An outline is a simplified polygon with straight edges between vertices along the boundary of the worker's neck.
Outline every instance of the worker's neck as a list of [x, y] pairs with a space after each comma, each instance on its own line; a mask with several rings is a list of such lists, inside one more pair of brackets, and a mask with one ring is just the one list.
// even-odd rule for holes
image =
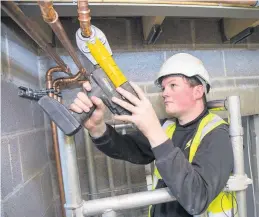
[[197, 105], [189, 111], [179, 117], [178, 116], [178, 121], [180, 125], [184, 125], [188, 123], [189, 123], [197, 118], [204, 110], [205, 109], [203, 103], [198, 105]]

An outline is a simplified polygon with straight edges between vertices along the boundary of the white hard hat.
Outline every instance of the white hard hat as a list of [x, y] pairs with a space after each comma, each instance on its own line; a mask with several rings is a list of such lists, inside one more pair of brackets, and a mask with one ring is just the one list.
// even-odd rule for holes
[[198, 78], [204, 86], [206, 89], [207, 93], [209, 92], [210, 86], [211, 85], [209, 75], [202, 62], [202, 61], [195, 57], [189, 54], [185, 53], [179, 53], [172, 56], [163, 64], [157, 77], [155, 81], [156, 85], [161, 83], [161, 78], [165, 76], [172, 75], [184, 75], [188, 77], [192, 77], [194, 76]]

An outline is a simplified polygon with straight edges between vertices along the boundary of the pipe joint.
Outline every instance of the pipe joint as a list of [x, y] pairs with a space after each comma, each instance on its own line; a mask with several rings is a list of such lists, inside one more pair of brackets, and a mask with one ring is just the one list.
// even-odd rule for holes
[[230, 136], [233, 137], [243, 136], [244, 135], [244, 131], [242, 126], [237, 127], [239, 126], [237, 126], [234, 130], [232, 127], [229, 133]]
[[85, 202], [83, 199], [82, 202], [79, 204], [64, 204], [64, 208], [68, 210], [72, 210], [83, 209], [83, 206]]
[[57, 20], [58, 16], [54, 8], [53, 9], [53, 5], [52, 1], [41, 1], [39, 0], [38, 3], [40, 7], [44, 21], [48, 23], [54, 22], [53, 21], [53, 20]]

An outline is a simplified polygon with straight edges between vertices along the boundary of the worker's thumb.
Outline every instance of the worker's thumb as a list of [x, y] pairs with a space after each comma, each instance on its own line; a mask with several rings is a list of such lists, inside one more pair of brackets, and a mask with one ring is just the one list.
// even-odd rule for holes
[[95, 96], [92, 96], [91, 98], [92, 102], [96, 105], [97, 109], [103, 110], [104, 111], [105, 110], [105, 106], [102, 100], [99, 98]]

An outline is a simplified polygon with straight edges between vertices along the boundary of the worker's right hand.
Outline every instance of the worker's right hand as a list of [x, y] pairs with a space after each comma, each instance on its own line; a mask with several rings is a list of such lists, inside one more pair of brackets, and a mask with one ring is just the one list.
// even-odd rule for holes
[[[91, 107], [94, 105], [97, 107], [89, 119], [85, 121], [84, 126], [89, 132], [91, 136], [95, 137], [99, 137], [103, 135], [106, 130], [106, 125], [104, 121], [104, 118], [105, 106], [103, 102], [100, 98], [93, 96], [90, 99], [85, 92], [78, 92], [77, 97], [74, 101], [70, 106], [70, 109], [76, 113], [89, 112]], [[83, 88], [87, 91], [91, 91], [91, 86], [89, 82], [88, 81], [83, 84]]]

